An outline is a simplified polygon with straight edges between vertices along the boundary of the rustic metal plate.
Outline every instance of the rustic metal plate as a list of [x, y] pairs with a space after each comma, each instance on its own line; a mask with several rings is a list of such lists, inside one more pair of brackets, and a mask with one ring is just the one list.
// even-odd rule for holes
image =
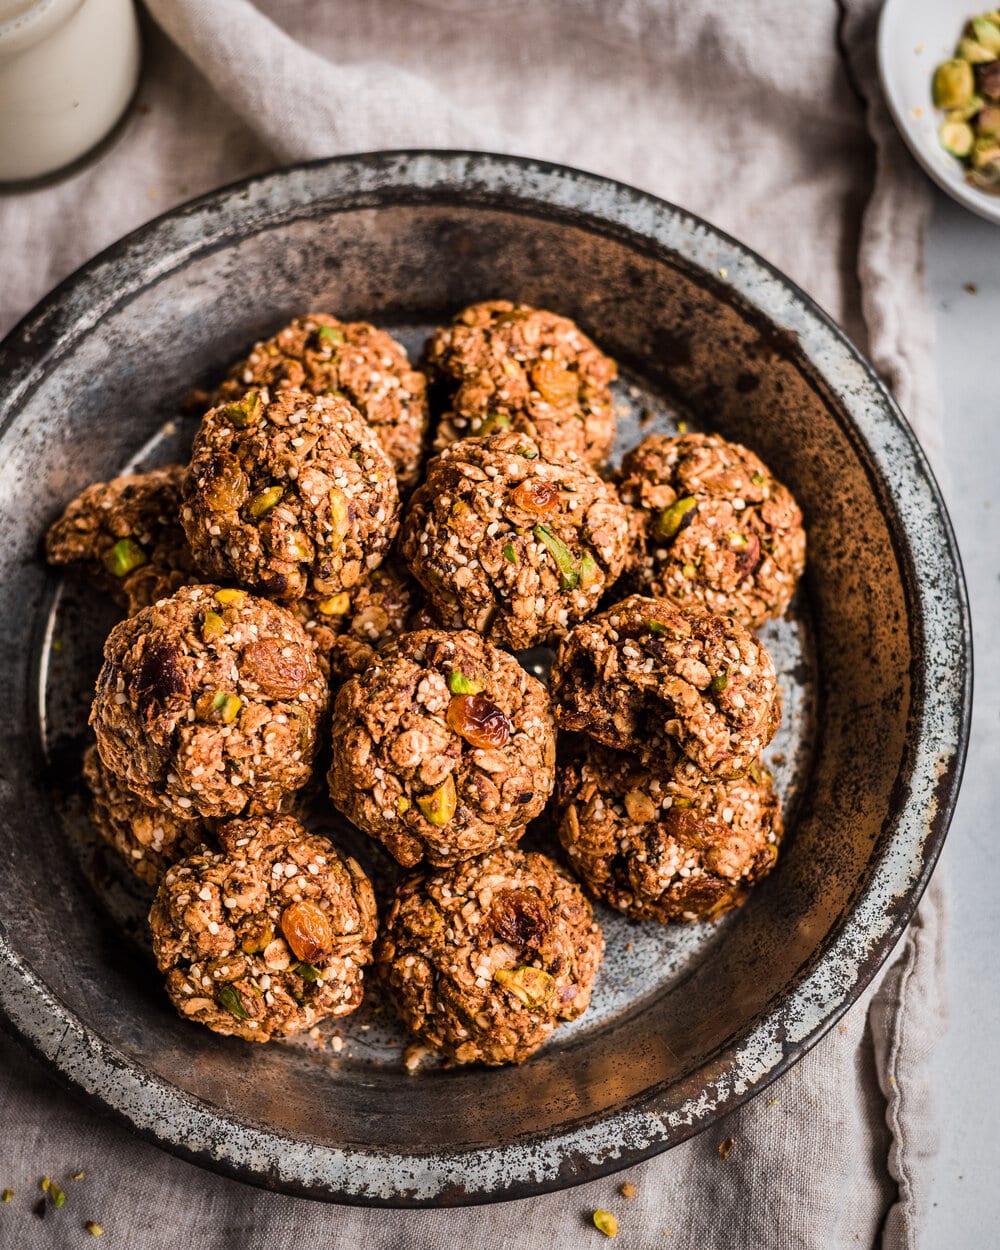
[[[680, 1142], [747, 1098], [801, 1056], [869, 982], [903, 929], [940, 851], [958, 788], [968, 726], [971, 656], [964, 588], [951, 530], [930, 471], [899, 413], [862, 358], [800, 292], [740, 245], [672, 206], [597, 177], [510, 158], [410, 152], [325, 161], [252, 180], [179, 209], [124, 240], [59, 287], [0, 347], [0, 475], [9, 524], [0, 562], [0, 668], [9, 698], [1, 777], [0, 1011], [62, 1076], [166, 1148], [252, 1182], [333, 1201], [437, 1206], [523, 1195], [587, 1180]], [[798, 495], [810, 530], [810, 567], [791, 620], [767, 627], [786, 695], [786, 722], [772, 750], [792, 827], [777, 870], [742, 909], [716, 926], [643, 927], [604, 912], [609, 951], [591, 1010], [520, 1070], [403, 1071], [400, 1036], [375, 993], [359, 1015], [337, 1025], [341, 1050], [302, 1043], [260, 1047], [212, 1036], [177, 1019], [161, 992], [142, 929], [148, 897], [89, 836], [79, 800], [79, 752], [103, 636], [115, 616], [79, 581], [54, 579], [39, 560], [41, 534], [65, 501], [89, 481], [182, 454], [192, 427], [176, 414], [185, 391], [211, 378], [251, 340], [308, 307], [377, 320], [417, 348], [425, 332], [465, 303], [497, 295], [524, 299], [574, 316], [621, 362], [622, 445], [675, 416], [752, 445]], [[314, 821], [354, 849], [369, 850], [319, 802]]]

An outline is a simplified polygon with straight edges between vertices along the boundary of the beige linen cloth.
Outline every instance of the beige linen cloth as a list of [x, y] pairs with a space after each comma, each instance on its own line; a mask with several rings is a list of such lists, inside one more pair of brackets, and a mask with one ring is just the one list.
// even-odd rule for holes
[[[677, 202], [744, 240], [802, 285], [871, 355], [932, 450], [936, 429], [928, 400], [929, 317], [923, 290], [923, 244], [928, 205], [926, 187], [898, 144], [880, 100], [872, 66], [877, 0], [734, 0], [714, 6], [698, 0], [317, 0], [147, 0], [151, 16], [142, 89], [118, 141], [97, 163], [57, 186], [0, 199], [0, 329], [6, 329], [55, 282], [119, 235], [178, 202], [238, 177], [288, 161], [377, 148], [472, 146], [548, 158], [612, 176]], [[703, 1136], [622, 1175], [556, 1194], [485, 1209], [387, 1213], [330, 1207], [257, 1191], [172, 1159], [65, 1095], [12, 1043], [0, 1041], [0, 1185], [17, 1193], [0, 1211], [0, 1248], [79, 1247], [85, 1218], [105, 1227], [105, 1246], [150, 1250], [198, 1246], [263, 1250], [338, 1247], [488, 1250], [598, 1245], [602, 1238], [587, 1221], [595, 1207], [618, 1213], [620, 1246], [686, 1250], [832, 1250], [852, 1246], [916, 1247], [935, 1138], [926, 1060], [943, 1032], [941, 890], [933, 885], [881, 982], [781, 1082]], [[66, 1206], [39, 1221], [30, 1214], [41, 1171], [62, 1176], [81, 1169]], [[616, 1193], [625, 1178], [639, 1189], [631, 1201]], [[724, 1161], [717, 1148], [730, 1135], [736, 1143]]]

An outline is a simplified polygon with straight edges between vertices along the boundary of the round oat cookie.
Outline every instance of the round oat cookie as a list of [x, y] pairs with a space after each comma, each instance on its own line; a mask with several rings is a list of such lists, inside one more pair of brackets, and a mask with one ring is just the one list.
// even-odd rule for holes
[[196, 815], [189, 813], [182, 818], [161, 808], [152, 807], [125, 787], [104, 765], [95, 745], [91, 745], [83, 756], [83, 775], [92, 798], [89, 810], [90, 821], [96, 831], [120, 856], [137, 878], [150, 885], [157, 885], [168, 867], [190, 853], [202, 843], [213, 843], [214, 837], [207, 823]]
[[392, 462], [401, 491], [408, 491], [417, 483], [429, 422], [425, 375], [411, 367], [405, 348], [388, 334], [366, 322], [346, 322], [324, 314], [313, 313], [294, 320], [270, 338], [256, 343], [247, 357], [234, 365], [218, 390], [216, 402], [238, 400], [249, 387], [269, 387], [274, 395], [285, 389], [300, 389], [319, 395], [335, 394], [345, 397], [369, 423]]
[[173, 592], [192, 578], [193, 561], [180, 520], [182, 465], [170, 465], [141, 473], [124, 474], [106, 483], [94, 483], [68, 504], [61, 517], [51, 525], [46, 536], [46, 558], [53, 565], [81, 564], [93, 583], [131, 613]]
[[630, 590], [670, 600], [676, 607], [705, 610], [731, 616], [753, 629], [785, 612], [805, 565], [806, 538], [800, 510], [791, 494], [752, 451], [716, 436], [692, 433], [674, 437], [651, 435], [625, 457], [616, 480], [622, 501], [630, 508], [633, 546], [623, 581]]
[[628, 516], [613, 487], [601, 479], [580, 457], [515, 431], [455, 442], [429, 462], [425, 481], [412, 496], [401, 530], [400, 549], [414, 576], [420, 581], [439, 620], [447, 627], [475, 629], [494, 643], [520, 650], [553, 641], [593, 610], [622, 570], [628, 543]]
[[783, 829], [779, 802], [769, 770], [757, 759], [740, 778], [714, 781], [683, 756], [672, 769], [656, 769], [640, 763], [634, 756], [582, 739], [579, 748], [559, 770], [558, 792], [563, 810], [558, 835], [574, 870], [590, 892], [633, 919], [665, 922], [712, 920], [743, 902], [752, 884], [767, 874], [775, 863]]
[[377, 969], [408, 1029], [452, 1062], [495, 1065], [524, 1062], [562, 1022], [574, 1020], [586, 1009], [603, 953], [603, 935], [579, 886], [545, 855], [503, 849], [460, 863], [450, 869], [410, 877], [399, 886], [376, 948]]
[[105, 767], [144, 802], [179, 817], [224, 818], [242, 813], [252, 802], [262, 808], [276, 808], [287, 794], [302, 787], [309, 778], [316, 747], [317, 727], [328, 700], [327, 686], [304, 631], [286, 609], [240, 590], [192, 585], [120, 622], [108, 637], [90, 718]]
[[458, 439], [510, 429], [563, 447], [595, 465], [605, 460], [615, 438], [615, 408], [609, 384], [617, 377], [616, 365], [567, 317], [507, 300], [492, 300], [463, 309], [450, 325], [434, 332], [424, 351], [424, 365], [433, 388], [443, 396], [447, 408], [437, 426], [434, 445], [437, 451]]
[[545, 687], [510, 656], [471, 632], [424, 630], [405, 635], [376, 656], [366, 671], [344, 683], [334, 704], [330, 793], [340, 812], [383, 845], [405, 867], [422, 861], [443, 866], [517, 840], [544, 807], [554, 785], [555, 733]]
[[293, 601], [305, 595], [320, 599], [353, 589], [383, 560], [398, 527], [398, 495], [393, 467], [370, 426], [343, 396], [316, 397], [304, 391], [284, 390], [271, 397], [266, 389], [248, 391], [241, 399], [211, 409], [202, 419], [184, 481], [181, 517], [196, 564], [207, 578], [235, 582], [274, 599]]
[[550, 691], [557, 722], [561, 728], [582, 732], [600, 742], [635, 753], [645, 763], [669, 766], [678, 748], [703, 771], [718, 779], [743, 774], [772, 739], [780, 721], [780, 695], [773, 662], [765, 647], [735, 619], [701, 612], [681, 612], [667, 601], [635, 596], [628, 598], [574, 628], [560, 646], [551, 674]]
[[458, 439], [512, 429], [558, 445], [595, 465], [605, 461], [614, 440], [616, 424], [610, 383], [617, 377], [616, 365], [568, 318], [526, 305], [500, 300], [473, 305], [459, 313], [450, 326], [437, 330], [425, 348], [424, 363], [434, 389], [442, 395], [447, 406], [436, 431], [435, 448], [439, 450]]
[[363, 998], [363, 969], [371, 960], [376, 927], [375, 899], [369, 881], [355, 860], [342, 857], [328, 839], [312, 834], [290, 816], [261, 816], [227, 823], [218, 829], [222, 852], [202, 849], [167, 870], [149, 916], [156, 962], [166, 978], [167, 993], [181, 1015], [223, 1034], [261, 1042], [307, 1030], [325, 1018], [345, 1016], [356, 1009]]

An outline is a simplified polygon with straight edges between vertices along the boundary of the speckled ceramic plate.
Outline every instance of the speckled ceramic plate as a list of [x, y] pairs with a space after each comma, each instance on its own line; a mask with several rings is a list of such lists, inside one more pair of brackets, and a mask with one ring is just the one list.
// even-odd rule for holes
[[[969, 631], [959, 559], [937, 487], [902, 417], [868, 365], [804, 295], [745, 248], [682, 211], [629, 188], [571, 170], [486, 155], [406, 152], [330, 160], [251, 180], [175, 211], [118, 244], [59, 287], [0, 347], [0, 479], [7, 523], [0, 558], [0, 665], [7, 702], [0, 772], [0, 1008], [9, 1023], [65, 1080], [168, 1149], [248, 1181], [318, 1198], [370, 1204], [445, 1205], [524, 1195], [577, 1183], [664, 1150], [706, 1127], [793, 1064], [852, 1002], [888, 955], [924, 888], [948, 827], [965, 754], [971, 674]], [[590, 1011], [518, 1070], [403, 1070], [400, 1035], [374, 992], [360, 1012], [315, 1043], [260, 1047], [214, 1036], [178, 1019], [161, 991], [142, 930], [148, 897], [90, 837], [80, 809], [79, 758], [90, 692], [113, 613], [79, 582], [54, 578], [39, 558], [45, 526], [87, 482], [184, 453], [193, 429], [178, 413], [181, 397], [291, 315], [310, 308], [377, 320], [417, 349], [428, 328], [470, 301], [499, 296], [523, 299], [571, 315], [620, 361], [622, 445], [682, 419], [752, 445], [799, 497], [810, 535], [810, 567], [790, 618], [765, 630], [785, 687], [785, 722], [771, 752], [791, 827], [778, 867], [741, 910], [714, 926], [644, 927], [604, 913], [609, 948]], [[354, 848], [362, 841], [319, 804], [315, 823]]]

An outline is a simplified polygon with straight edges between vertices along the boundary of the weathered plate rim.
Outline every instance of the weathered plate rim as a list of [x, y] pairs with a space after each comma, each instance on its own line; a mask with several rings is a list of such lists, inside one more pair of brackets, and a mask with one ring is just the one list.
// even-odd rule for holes
[[[395, 190], [403, 200], [423, 196], [585, 221], [658, 249], [676, 249], [691, 268], [797, 336], [804, 355], [851, 415], [849, 430], [898, 516], [891, 528], [908, 576], [907, 592], [921, 632], [920, 669], [915, 672], [910, 763], [896, 813], [880, 837], [877, 866], [827, 946], [789, 992], [743, 1036], [730, 1040], [713, 1059], [714, 1079], [686, 1097], [668, 1099], [669, 1085], [594, 1122], [571, 1124], [552, 1136], [491, 1149], [406, 1156], [375, 1150], [346, 1150], [284, 1136], [266, 1126], [241, 1122], [143, 1070], [81, 1023], [7, 943], [0, 926], [0, 1017], [71, 1087], [91, 1097], [144, 1137], [182, 1157], [244, 1181], [313, 1198], [375, 1206], [461, 1205], [534, 1195], [582, 1182], [640, 1161], [692, 1136], [757, 1093], [799, 1059], [863, 992], [904, 930], [936, 863], [957, 798], [969, 735], [972, 673], [971, 630], [964, 578], [950, 520], [926, 459], [902, 415], [868, 363], [810, 298], [754, 253], [690, 213], [629, 186], [592, 174], [525, 158], [450, 151], [403, 151], [329, 158], [255, 176], [177, 207], [112, 245], [60, 284], [0, 344], [0, 435], [30, 389], [58, 359], [61, 344], [94, 328], [120, 301], [216, 243], [208, 222], [225, 207], [246, 226], [315, 214], [332, 201]], [[186, 249], [180, 246], [185, 224], [206, 221]], [[907, 498], [890, 488], [888, 453], [896, 457], [891, 477], [906, 484]], [[842, 987], [844, 967], [855, 970], [849, 989]], [[951, 657], [933, 644], [952, 639]], [[942, 598], [934, 584], [954, 590]]]

